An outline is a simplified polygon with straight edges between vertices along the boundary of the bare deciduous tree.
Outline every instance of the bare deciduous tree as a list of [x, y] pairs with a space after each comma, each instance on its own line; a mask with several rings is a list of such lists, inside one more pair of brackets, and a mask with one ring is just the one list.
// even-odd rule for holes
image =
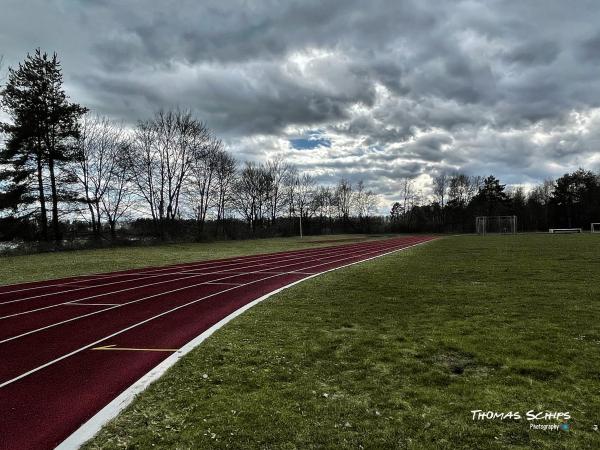
[[286, 202], [288, 213], [288, 218], [291, 222], [292, 217], [295, 215], [295, 208], [296, 186], [296, 180], [299, 176], [297, 168], [291, 165], [284, 179], [285, 194]]
[[216, 216], [217, 222], [217, 226], [221, 225], [226, 217], [226, 208], [231, 203], [233, 195], [233, 189], [235, 181], [237, 163], [233, 156], [224, 150], [219, 152], [217, 156], [215, 176], [215, 196], [217, 212]]
[[365, 185], [363, 180], [360, 180], [357, 185], [356, 190], [354, 196], [354, 207], [357, 215], [359, 219], [363, 219], [369, 216], [377, 209], [378, 201], [376, 194], [371, 190], [366, 189]]
[[218, 167], [220, 155], [223, 151], [223, 145], [221, 141], [212, 137], [205, 147], [196, 153], [190, 172], [189, 186], [187, 190], [188, 197], [192, 205], [198, 225], [199, 233], [203, 232], [208, 211], [210, 206], [215, 203], [214, 198]]
[[337, 185], [335, 190], [336, 202], [338, 210], [338, 216], [346, 221], [349, 219], [351, 213], [352, 205], [353, 197], [352, 199], [353, 192], [353, 188], [351, 182], [345, 178], [342, 178]]
[[313, 205], [313, 199], [315, 192], [315, 179], [307, 173], [303, 173], [295, 176], [293, 181], [295, 193], [294, 198], [294, 206], [299, 218], [299, 227], [300, 237], [303, 237], [303, 221], [309, 218], [312, 214], [311, 205]]
[[122, 126], [115, 124], [108, 119], [103, 117], [87, 115], [82, 119], [80, 126], [80, 135], [77, 142], [77, 147], [79, 155], [77, 167], [74, 174], [82, 188], [83, 194], [83, 199], [89, 210], [93, 234], [97, 237], [101, 236], [102, 216], [106, 216], [112, 231], [117, 220], [124, 214], [123, 209], [128, 176], [126, 176], [127, 166], [124, 159], [124, 155], [127, 145], [125, 132]]
[[450, 178], [449, 185], [449, 201], [451, 201], [456, 205], [466, 205], [472, 196], [473, 194], [473, 190], [472, 181], [470, 177], [464, 174], [455, 174]]
[[433, 178], [433, 190], [434, 198], [439, 204], [441, 208], [444, 208], [445, 204], [446, 197], [450, 183], [450, 177], [444, 172], [442, 172]]
[[251, 162], [247, 162], [241, 171], [235, 184], [235, 206], [237, 210], [245, 219], [248, 223], [252, 231], [254, 232], [258, 223], [262, 222], [268, 182], [268, 176], [263, 166]]
[[402, 206], [405, 217], [409, 211], [414, 194], [414, 181], [407, 177], [400, 179], [400, 187], [402, 199]]
[[176, 110], [165, 112], [160, 110], [152, 120], [139, 122], [133, 143], [130, 147], [129, 160], [139, 195], [145, 200], [154, 221], [161, 226], [160, 231], [164, 232], [162, 226], [164, 222], [179, 217], [181, 196], [184, 186], [199, 155], [206, 151], [211, 139], [210, 133], [205, 124], [193, 118], [191, 113]]
[[116, 225], [130, 210], [134, 204], [134, 199], [132, 193], [131, 174], [126, 154], [126, 147], [130, 143], [124, 142], [121, 148], [121, 152], [115, 155], [115, 163], [113, 168], [111, 180], [101, 198], [102, 210], [107, 219], [109, 226], [112, 240], [116, 238]]
[[268, 161], [265, 168], [269, 178], [269, 189], [268, 198], [270, 221], [273, 224], [284, 206], [287, 198], [285, 188], [284, 190], [285, 181], [291, 169], [290, 165], [280, 158], [272, 160]]
[[314, 205], [313, 209], [320, 219], [320, 225], [322, 229], [327, 227], [331, 228], [336, 206], [335, 194], [332, 188], [328, 186], [319, 186], [316, 191], [313, 201]]

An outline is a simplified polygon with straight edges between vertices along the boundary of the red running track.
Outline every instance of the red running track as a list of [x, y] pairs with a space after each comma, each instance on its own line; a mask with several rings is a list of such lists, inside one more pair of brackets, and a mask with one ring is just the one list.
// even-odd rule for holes
[[[133, 270], [0, 287], [0, 449], [54, 448], [107, 404], [171, 354], [237, 309], [266, 294], [312, 275], [429, 241], [432, 237], [419, 236], [398, 238], [319, 248], [175, 265], [167, 267]], [[161, 351], [94, 350], [108, 345], [114, 348], [157, 349]]]

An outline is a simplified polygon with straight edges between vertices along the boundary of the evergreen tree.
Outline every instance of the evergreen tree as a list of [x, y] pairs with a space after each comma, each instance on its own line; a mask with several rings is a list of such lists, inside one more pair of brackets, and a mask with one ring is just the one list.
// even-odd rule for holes
[[37, 49], [33, 55], [28, 54], [26, 60], [15, 69], [9, 68], [8, 82], [2, 92], [2, 105], [11, 118], [11, 123], [3, 124], [2, 129], [7, 135], [6, 146], [0, 153], [0, 164], [7, 168], [0, 173], [0, 181], [4, 180], [8, 185], [0, 196], [0, 209], [12, 208], [14, 212], [20, 209], [29, 212], [26, 206], [39, 202], [39, 217], [42, 239], [48, 240], [47, 200], [51, 203], [53, 236], [56, 240], [60, 241], [59, 214], [59, 202], [74, 199], [68, 190], [69, 183], [73, 181], [63, 175], [62, 167], [78, 158], [75, 142], [79, 132], [78, 120], [87, 109], [75, 103], [70, 103], [62, 87], [62, 71], [56, 53], [51, 56]]
[[555, 222], [568, 227], [586, 227], [591, 222], [597, 221], [600, 214], [600, 177], [592, 172], [581, 168], [571, 173], [565, 174], [556, 180], [555, 188], [552, 194], [551, 203], [555, 218]]
[[507, 203], [508, 197], [505, 191], [505, 185], [501, 184], [499, 180], [492, 175], [491, 175], [483, 180], [483, 185], [477, 194], [473, 199], [474, 206], [481, 210], [486, 215], [495, 215], [503, 213], [503, 210]]

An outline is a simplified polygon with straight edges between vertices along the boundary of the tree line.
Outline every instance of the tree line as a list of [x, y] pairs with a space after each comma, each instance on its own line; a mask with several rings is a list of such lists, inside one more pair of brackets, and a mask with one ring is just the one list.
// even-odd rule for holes
[[56, 54], [49, 55], [38, 49], [15, 68], [9, 68], [0, 103], [11, 121], [0, 124], [4, 143], [0, 150], [0, 239], [20, 238], [61, 243], [74, 229], [97, 240], [118, 238], [119, 230], [166, 239], [183, 235], [187, 238], [237, 237], [344, 232], [473, 232], [477, 215], [517, 215], [520, 231], [544, 230], [550, 227], [588, 227], [590, 222], [600, 222], [600, 180], [598, 174], [581, 169], [554, 180], [547, 180], [527, 192], [522, 188], [509, 189], [496, 178], [442, 173], [432, 179], [431, 194], [424, 196], [409, 177], [400, 180], [397, 198], [387, 217], [380, 214], [378, 196], [361, 181], [354, 183], [344, 178], [332, 186], [318, 184], [310, 173], [300, 171], [285, 160], [275, 159], [262, 163], [238, 161], [209, 127], [186, 109], [160, 110], [131, 127], [91, 113], [87, 108], [71, 101], [64, 92], [61, 66]]
[[360, 223], [376, 211], [376, 196], [360, 182], [354, 187], [348, 180], [340, 180], [338, 187], [318, 186], [311, 174], [299, 172], [295, 167], [280, 159], [270, 160], [265, 163], [239, 162], [207, 126], [189, 111], [177, 109], [156, 112], [151, 118], [139, 121], [133, 129], [104, 117], [91, 114], [88, 109], [69, 100], [62, 86], [62, 71], [56, 54], [49, 55], [38, 49], [16, 68], [9, 68], [8, 79], [1, 93], [3, 110], [11, 117], [10, 123], [1, 124], [6, 143], [0, 151], [0, 213], [1, 237], [6, 239], [24, 234], [44, 241], [53, 240], [60, 243], [64, 236], [66, 223], [89, 222], [92, 236], [97, 240], [107, 234], [114, 239], [121, 223], [148, 217], [155, 235], [163, 238], [172, 237], [183, 227], [182, 221], [193, 222], [197, 237], [205, 236], [207, 222], [211, 222], [213, 234], [227, 234], [227, 221], [244, 221], [251, 234], [259, 234], [270, 228], [281, 228], [281, 219], [287, 219], [285, 226], [291, 232], [301, 232], [318, 217], [321, 229], [337, 221], [349, 225], [355, 216]]
[[555, 180], [547, 179], [526, 192], [523, 186], [509, 189], [492, 175], [486, 177], [461, 174], [440, 174], [433, 178], [432, 187], [432, 200], [425, 201], [408, 178], [401, 181], [401, 200], [393, 204], [390, 212], [391, 229], [399, 231], [475, 232], [475, 216], [486, 216], [516, 215], [518, 220], [517, 231], [546, 231], [550, 228], [580, 228], [589, 229], [591, 223], [600, 221], [600, 174], [581, 168], [571, 173], [567, 173]]

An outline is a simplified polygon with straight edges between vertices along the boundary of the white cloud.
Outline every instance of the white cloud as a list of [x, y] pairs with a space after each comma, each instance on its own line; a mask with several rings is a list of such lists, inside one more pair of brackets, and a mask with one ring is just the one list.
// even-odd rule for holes
[[[600, 79], [597, 74], [600, 10], [590, 3], [575, 8], [560, 0], [513, 2], [413, 0], [335, 1], [245, 2], [241, 0], [158, 2], [104, 0], [95, 2], [33, 0], [29, 2], [6, 0], [0, 20], [0, 36], [7, 65], [14, 65], [36, 47], [58, 52], [63, 62], [67, 90], [72, 98], [103, 114], [133, 123], [159, 108], [175, 106], [192, 109], [222, 136], [238, 159], [261, 160], [280, 155], [328, 183], [346, 175], [355, 181], [362, 178], [382, 195], [384, 204], [396, 199], [398, 178], [410, 176], [426, 195], [430, 176], [441, 171], [464, 171], [471, 174], [494, 174], [507, 184], [526, 185], [581, 167], [600, 169]], [[332, 144], [298, 151], [289, 141], [309, 135], [315, 130]]]

